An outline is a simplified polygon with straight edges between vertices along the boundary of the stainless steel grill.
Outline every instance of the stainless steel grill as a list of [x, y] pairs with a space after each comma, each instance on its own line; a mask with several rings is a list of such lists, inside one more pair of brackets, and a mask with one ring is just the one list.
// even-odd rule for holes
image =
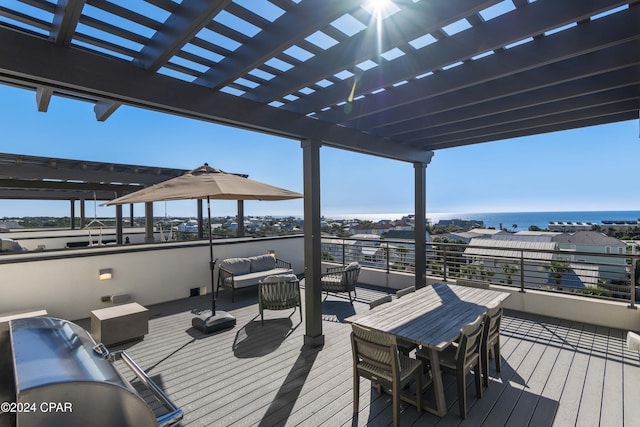
[[[0, 415], [0, 426], [50, 426], [55, 425], [78, 426], [168, 426], [177, 423], [182, 417], [182, 412], [124, 351], [110, 353], [102, 344], [96, 344], [88, 332], [76, 324], [64, 320], [48, 317], [34, 317], [14, 320], [0, 330], [0, 401], [3, 405]], [[113, 363], [119, 360], [131, 369], [138, 379], [165, 408], [161, 415], [157, 415]]]

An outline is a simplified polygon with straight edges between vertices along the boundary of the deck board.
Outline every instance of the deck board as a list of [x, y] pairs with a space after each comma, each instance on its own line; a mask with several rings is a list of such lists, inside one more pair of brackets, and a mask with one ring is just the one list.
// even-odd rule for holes
[[[122, 345], [134, 359], [157, 382], [185, 413], [181, 426], [291, 426], [295, 425], [328, 426], [390, 426], [393, 419], [390, 396], [376, 393], [367, 380], [360, 379], [359, 413], [353, 417], [352, 360], [349, 336], [351, 328], [342, 320], [351, 315], [368, 310], [368, 302], [384, 295], [386, 291], [368, 287], [360, 287], [353, 306], [345, 296], [330, 295], [323, 303], [323, 330], [326, 345], [315, 351], [303, 347], [304, 326], [297, 311], [265, 311], [265, 326], [260, 324], [256, 297], [250, 292], [240, 292], [233, 304], [222, 294], [217, 306], [237, 317], [237, 325], [231, 330], [205, 335], [191, 328], [191, 309], [206, 309], [211, 304], [208, 295], [150, 306], [149, 334], [143, 340]], [[429, 426], [528, 425], [534, 426], [597, 425], [633, 425], [640, 415], [640, 366], [638, 354], [626, 348], [624, 331], [505, 310], [501, 331], [502, 373], [497, 375], [493, 361], [490, 366], [490, 384], [481, 400], [476, 398], [472, 372], [467, 379], [468, 416], [464, 421], [459, 418], [455, 378], [450, 375], [443, 376], [448, 413], [442, 418], [426, 413], [420, 413], [407, 404], [402, 404], [401, 425]]]

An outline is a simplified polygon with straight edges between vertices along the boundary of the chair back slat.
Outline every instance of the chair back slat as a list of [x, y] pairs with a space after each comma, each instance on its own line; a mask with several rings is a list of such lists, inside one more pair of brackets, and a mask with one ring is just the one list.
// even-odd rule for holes
[[456, 356], [456, 360], [457, 364], [461, 369], [476, 358], [479, 357], [483, 331], [483, 323], [482, 325], [483, 316], [478, 316], [474, 322], [465, 326], [461, 330], [461, 337]]
[[503, 313], [503, 309], [500, 305], [489, 309], [485, 317], [485, 329], [484, 333], [486, 339], [490, 341], [498, 335], [499, 335], [501, 319]]
[[416, 287], [415, 286], [411, 286], [397, 291], [396, 293], [396, 297], [399, 298], [400, 298], [410, 293], [412, 293], [416, 291]]
[[372, 309], [376, 307], [385, 303], [393, 301], [391, 295], [387, 295], [385, 296], [377, 299], [370, 302], [369, 304], [369, 308]]
[[370, 363], [383, 369], [391, 371], [392, 369], [393, 358], [397, 356], [397, 349], [394, 351], [396, 344], [395, 336], [377, 331], [365, 328], [352, 324], [353, 337], [356, 348], [356, 352], [357, 356]]

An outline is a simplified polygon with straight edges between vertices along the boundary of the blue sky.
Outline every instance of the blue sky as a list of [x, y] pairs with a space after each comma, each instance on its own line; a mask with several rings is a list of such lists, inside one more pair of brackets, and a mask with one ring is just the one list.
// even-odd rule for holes
[[[640, 210], [633, 184], [640, 145], [638, 120], [620, 123], [436, 151], [427, 171], [427, 213], [611, 210]], [[302, 153], [300, 142], [124, 106], [120, 108], [105, 122], [96, 122], [93, 112], [93, 105], [54, 96], [46, 113], [37, 112], [35, 92], [0, 85], [0, 152], [29, 155], [191, 169], [205, 163], [230, 172], [249, 174], [250, 178], [299, 192], [303, 191]], [[408, 163], [324, 147], [321, 151], [321, 198], [323, 215], [337, 217], [356, 214], [400, 214], [413, 212], [413, 166]], [[69, 202], [4, 201], [0, 202], [0, 217], [52, 215], [69, 216]], [[303, 200], [279, 202], [245, 202], [245, 215], [303, 215]], [[155, 216], [196, 216], [196, 201], [155, 203]], [[236, 202], [212, 201], [212, 215], [235, 215]], [[114, 209], [89, 202], [86, 216], [114, 216]], [[144, 215], [144, 206], [136, 204], [135, 215]]]

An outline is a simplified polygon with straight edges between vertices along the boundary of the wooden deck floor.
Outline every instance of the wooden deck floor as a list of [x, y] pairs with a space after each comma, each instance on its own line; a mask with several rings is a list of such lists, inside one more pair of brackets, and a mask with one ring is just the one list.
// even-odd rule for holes
[[[325, 346], [317, 350], [303, 348], [304, 324], [300, 323], [299, 312], [287, 318], [292, 311], [266, 311], [265, 324], [261, 325], [254, 291], [247, 290], [240, 293], [233, 305], [222, 293], [217, 306], [237, 317], [237, 326], [231, 330], [205, 335], [191, 328], [191, 309], [203, 309], [209, 306], [209, 296], [196, 297], [150, 307], [151, 318], [148, 335], [141, 341], [125, 345], [128, 352], [185, 412], [182, 426], [228, 426], [232, 425], [289, 426], [386, 426], [391, 424], [392, 412], [388, 395], [378, 395], [367, 380], [362, 380], [359, 415], [352, 416], [352, 360], [349, 340], [350, 326], [341, 321], [356, 311], [368, 310], [367, 302], [380, 296], [383, 291], [359, 287], [357, 300], [352, 306], [346, 298], [331, 295], [323, 304]], [[454, 377], [445, 376], [446, 397], [449, 411], [444, 418], [418, 412], [412, 407], [403, 405], [401, 425], [538, 426], [600, 425], [607, 426], [637, 425], [640, 414], [640, 367], [638, 354], [627, 350], [624, 331], [522, 313], [506, 311], [502, 327], [502, 374], [497, 378], [494, 365], [490, 370], [492, 380], [482, 399], [476, 400], [472, 377], [468, 381], [468, 417], [464, 422], [459, 418]]]

